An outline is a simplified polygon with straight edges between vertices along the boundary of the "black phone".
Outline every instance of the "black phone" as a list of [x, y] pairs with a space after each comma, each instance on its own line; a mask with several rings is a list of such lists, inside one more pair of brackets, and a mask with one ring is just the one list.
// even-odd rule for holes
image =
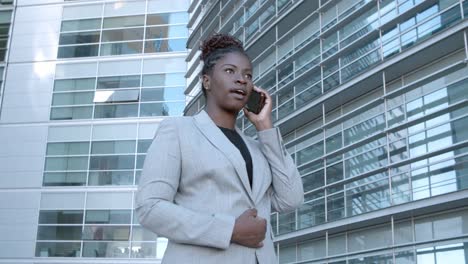
[[254, 113], [257, 114], [260, 112], [263, 107], [265, 103], [265, 96], [261, 93], [254, 90], [253, 89], [248, 99], [246, 106], [245, 106], [249, 111]]

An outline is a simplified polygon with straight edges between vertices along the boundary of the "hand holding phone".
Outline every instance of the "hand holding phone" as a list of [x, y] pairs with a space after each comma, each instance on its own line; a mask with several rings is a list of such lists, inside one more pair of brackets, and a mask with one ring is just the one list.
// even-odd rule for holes
[[247, 118], [255, 127], [257, 131], [260, 131], [272, 128], [273, 127], [272, 118], [272, 99], [266, 90], [254, 86], [254, 88], [250, 95], [247, 103], [244, 108], [244, 114]]
[[254, 90], [253, 89], [245, 106], [245, 108], [249, 111], [254, 113], [255, 114], [259, 114], [265, 104], [265, 98], [264, 94]]

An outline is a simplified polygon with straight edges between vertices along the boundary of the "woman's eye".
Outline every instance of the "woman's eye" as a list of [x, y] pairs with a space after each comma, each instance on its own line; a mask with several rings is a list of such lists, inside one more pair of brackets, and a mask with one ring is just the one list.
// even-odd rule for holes
[[227, 73], [233, 73], [235, 72], [231, 69], [229, 68], [225, 70]]
[[252, 75], [250, 74], [246, 74], [245, 77], [250, 80], [252, 80]]

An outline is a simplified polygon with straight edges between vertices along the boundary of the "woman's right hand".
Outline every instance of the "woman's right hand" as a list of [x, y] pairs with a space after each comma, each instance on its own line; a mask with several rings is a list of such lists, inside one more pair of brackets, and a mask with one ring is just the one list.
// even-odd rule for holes
[[253, 248], [259, 248], [263, 246], [263, 242], [262, 242], [265, 238], [267, 221], [263, 218], [257, 216], [257, 209], [248, 209], [243, 213], [236, 219], [231, 241], [238, 244], [248, 247]]

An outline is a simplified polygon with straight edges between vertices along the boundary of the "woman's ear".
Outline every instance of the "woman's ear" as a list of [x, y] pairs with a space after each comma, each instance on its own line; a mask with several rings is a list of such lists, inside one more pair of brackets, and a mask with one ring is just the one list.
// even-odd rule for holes
[[202, 77], [202, 82], [203, 86], [206, 90], [210, 90], [210, 77], [208, 75], [204, 74]]

